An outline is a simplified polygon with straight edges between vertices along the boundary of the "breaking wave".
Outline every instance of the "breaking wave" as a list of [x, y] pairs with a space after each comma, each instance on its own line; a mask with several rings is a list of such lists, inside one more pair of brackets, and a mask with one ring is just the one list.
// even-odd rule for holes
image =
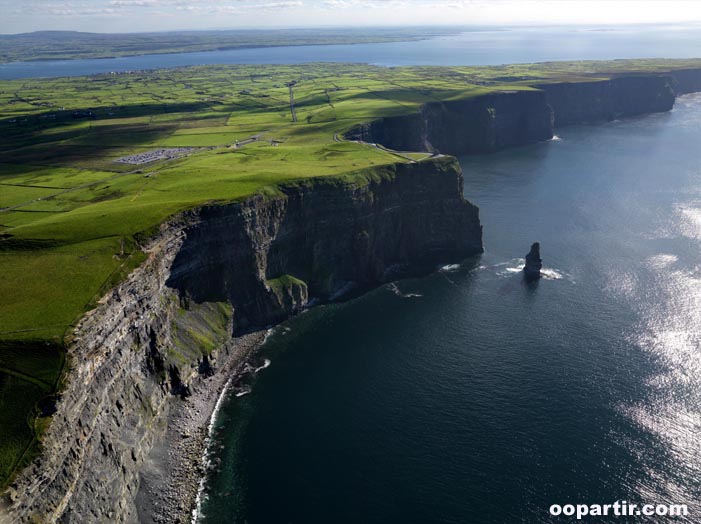
[[391, 292], [398, 296], [402, 298], [418, 298], [424, 295], [413, 293], [403, 293], [398, 287], [395, 283], [389, 283], [387, 287]]
[[[508, 277], [522, 272], [525, 265], [525, 259], [521, 258], [514, 258], [507, 262], [500, 263], [492, 266], [500, 277]], [[570, 276], [563, 272], [554, 268], [543, 267], [541, 271], [541, 278], [545, 280], [567, 280], [573, 282], [572, 278]]]

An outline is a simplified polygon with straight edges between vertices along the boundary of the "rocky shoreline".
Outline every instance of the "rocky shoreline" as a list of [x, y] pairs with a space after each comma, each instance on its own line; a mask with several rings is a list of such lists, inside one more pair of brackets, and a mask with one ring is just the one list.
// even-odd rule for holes
[[258, 350], [266, 338], [267, 330], [261, 330], [235, 338], [221, 350], [214, 372], [210, 377], [202, 376], [191, 384], [191, 396], [184, 398], [172, 397], [163, 440], [155, 446], [144, 463], [140, 487], [136, 499], [139, 510], [139, 522], [145, 524], [184, 524], [192, 522], [201, 482], [206, 473], [204, 459], [208, 443], [208, 430], [217, 402], [228, 386], [229, 391], [235, 391], [240, 384], [255, 371]]

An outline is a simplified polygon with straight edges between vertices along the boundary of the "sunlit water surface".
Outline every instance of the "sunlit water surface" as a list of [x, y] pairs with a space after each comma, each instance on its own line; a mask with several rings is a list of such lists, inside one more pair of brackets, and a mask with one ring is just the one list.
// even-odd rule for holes
[[[349, 303], [317, 308], [277, 328], [264, 349], [272, 365], [258, 375], [251, 394], [225, 400], [218, 422], [202, 523], [218, 523], [418, 523], [494, 524], [564, 522], [547, 515], [551, 503], [688, 503], [691, 516], [674, 522], [701, 523], [701, 149], [701, 96], [680, 98], [674, 112], [596, 126], [561, 129], [558, 140], [487, 156], [461, 159], [466, 176], [465, 195], [480, 206], [487, 253], [456, 267], [449, 267], [429, 277], [390, 284]], [[519, 270], [521, 258], [535, 239], [541, 242], [547, 274], [538, 285], [524, 285]], [[649, 522], [673, 522], [660, 517]], [[619, 518], [615, 522], [644, 522]]]

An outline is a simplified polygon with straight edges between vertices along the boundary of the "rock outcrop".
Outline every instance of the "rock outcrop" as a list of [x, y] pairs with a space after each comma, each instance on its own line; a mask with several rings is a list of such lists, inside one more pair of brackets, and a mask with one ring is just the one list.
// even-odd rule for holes
[[541, 276], [542, 264], [542, 260], [540, 256], [540, 244], [536, 242], [532, 244], [529, 253], [525, 256], [524, 276], [527, 281], [533, 281], [539, 279]]
[[482, 251], [482, 234], [476, 207], [463, 199], [461, 168], [455, 159], [443, 157], [410, 164], [397, 164], [342, 177], [320, 178], [284, 186], [269, 194], [254, 196], [240, 203], [209, 206], [181, 214], [163, 226], [148, 248], [149, 258], [80, 322], [68, 351], [71, 368], [53, 420], [44, 438], [40, 457], [16, 479], [10, 490], [11, 516], [21, 523], [106, 523], [137, 522], [134, 500], [139, 486], [139, 470], [155, 441], [163, 434], [167, 413], [173, 399], [191, 393], [196, 376], [211, 374], [226, 352], [236, 352], [230, 341], [233, 333], [281, 321], [314, 301], [333, 300], [351, 289], [369, 288], [398, 275], [425, 272], [444, 262], [457, 261]]

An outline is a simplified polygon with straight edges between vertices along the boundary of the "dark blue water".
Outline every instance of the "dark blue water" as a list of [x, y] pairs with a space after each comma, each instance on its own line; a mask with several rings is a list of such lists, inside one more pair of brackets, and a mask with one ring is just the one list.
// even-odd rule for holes
[[281, 47], [188, 53], [149, 55], [109, 59], [91, 59], [0, 64], [0, 79], [70, 76], [205, 64], [292, 64], [310, 62], [366, 62], [386, 66], [417, 65], [490, 65], [565, 60], [633, 58], [682, 58], [701, 57], [701, 33], [699, 25], [661, 26], [636, 26], [612, 28], [517, 28], [488, 31], [474, 31], [422, 41], [350, 45], [336, 45]]
[[[558, 140], [488, 156], [463, 159], [466, 196], [481, 207], [486, 254], [425, 278], [389, 285], [348, 303], [317, 308], [276, 329], [264, 348], [272, 366], [258, 374], [251, 394], [225, 400], [217, 422], [212, 458], [217, 465], [208, 478], [202, 523], [493, 524], [575, 522], [547, 514], [550, 504], [631, 502], [689, 504], [690, 517], [676, 520], [660, 517], [647, 522], [701, 522], [701, 158], [698, 147], [701, 130], [701, 96], [680, 98], [674, 112], [597, 126], [562, 129]], [[519, 272], [522, 257], [533, 240], [541, 241], [547, 276], [537, 285], [524, 285]], [[586, 522], [645, 522], [620, 518], [597, 518]]]

